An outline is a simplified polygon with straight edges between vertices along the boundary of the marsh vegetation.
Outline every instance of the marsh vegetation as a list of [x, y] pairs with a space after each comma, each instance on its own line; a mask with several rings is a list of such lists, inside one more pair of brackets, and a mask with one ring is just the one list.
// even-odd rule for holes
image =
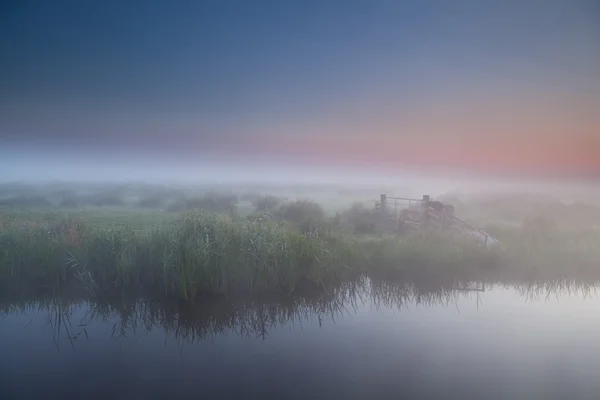
[[[497, 237], [503, 246], [490, 249], [451, 232], [424, 230], [395, 235], [381, 231], [376, 222], [378, 214], [370, 200], [378, 197], [379, 191], [310, 191], [272, 188], [182, 188], [119, 186], [0, 187], [3, 201], [0, 212], [0, 351], [12, 363], [1, 371], [0, 392], [6, 398], [44, 398], [50, 393], [94, 395], [105, 398], [131, 397], [132, 388], [145, 397], [185, 397], [201, 391], [220, 398], [267, 397], [275, 392], [284, 397], [314, 398], [314, 391], [333, 398], [364, 398], [393, 393], [417, 393], [422, 397], [486, 397], [493, 392], [499, 398], [552, 398], [593, 398], [598, 391], [597, 378], [584, 378], [599, 367], [593, 347], [597, 334], [590, 316], [600, 279], [600, 238], [594, 217], [600, 213], [592, 203], [584, 206], [587, 219], [577, 218], [582, 209], [562, 202], [556, 209], [522, 200], [509, 216], [504, 200], [457, 199], [457, 215]], [[567, 345], [576, 368], [562, 350]], [[300, 385], [291, 376], [303, 377]], [[30, 385], [32, 375], [39, 384]]]
[[[188, 301], [207, 295], [229, 295], [260, 292], [289, 294], [303, 290], [331, 290], [343, 282], [350, 282], [365, 276], [390, 280], [447, 282], [475, 280], [496, 283], [562, 279], [600, 280], [600, 231], [597, 224], [600, 207], [592, 205], [569, 205], [548, 201], [541, 203], [514, 202], [513, 219], [507, 218], [509, 206], [504, 199], [473, 202], [473, 207], [456, 198], [457, 211], [473, 224], [477, 223], [501, 241], [502, 246], [491, 250], [452, 232], [421, 230], [399, 236], [379, 232], [375, 224], [375, 208], [344, 193], [338, 201], [347, 205], [336, 209], [301, 196], [291, 197], [289, 191], [278, 195], [275, 188], [265, 194], [228, 188], [172, 188], [157, 186], [104, 186], [98, 187], [1, 185], [0, 192], [4, 198], [0, 211], [0, 286], [11, 291], [59, 291], [76, 286], [92, 295], [126, 291]], [[65, 192], [72, 201], [64, 205]], [[584, 222], [580, 214], [589, 216]]]

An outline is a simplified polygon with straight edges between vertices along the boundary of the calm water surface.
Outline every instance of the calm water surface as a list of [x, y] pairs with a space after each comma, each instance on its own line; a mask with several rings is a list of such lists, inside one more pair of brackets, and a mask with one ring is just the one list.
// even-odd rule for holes
[[600, 399], [600, 301], [595, 290], [550, 291], [508, 287], [486, 287], [484, 292], [446, 292], [418, 296], [413, 292], [391, 287], [380, 287], [341, 299], [302, 300], [289, 304], [254, 303], [234, 306], [217, 302], [201, 309], [178, 310], [144, 302], [121, 306], [59, 300], [2, 304], [0, 323], [0, 399], [24, 398], [110, 398], [114, 399], [183, 398], [336, 398], [353, 399], [390, 398], [463, 398], [508, 399], [523, 398]]

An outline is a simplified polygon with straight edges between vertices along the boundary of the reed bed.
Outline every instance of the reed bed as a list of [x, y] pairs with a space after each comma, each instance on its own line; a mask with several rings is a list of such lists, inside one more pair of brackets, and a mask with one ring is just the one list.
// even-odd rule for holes
[[165, 223], [139, 228], [121, 223], [95, 225], [86, 223], [80, 219], [65, 218], [52, 221], [24, 221], [14, 220], [4, 223], [0, 236], [0, 280], [1, 284], [26, 283], [42, 287], [66, 285], [72, 282], [83, 283], [90, 292], [119, 289], [135, 289], [157, 291], [164, 295], [190, 299], [202, 293], [218, 294], [234, 292], [250, 292], [274, 290], [291, 292], [301, 285], [324, 286], [330, 281], [343, 279], [349, 272], [348, 264], [356, 257], [350, 244], [332, 236], [300, 232], [280, 224], [261, 221], [249, 221], [216, 214], [186, 213], [178, 219]]
[[587, 233], [564, 233], [539, 223], [498, 233], [505, 247], [490, 250], [461, 237], [443, 232], [423, 231], [403, 236], [360, 236], [312, 226], [256, 217], [245, 218], [222, 214], [190, 212], [179, 214], [89, 214], [78, 212], [70, 214], [0, 214], [0, 290], [63, 290], [74, 285], [94, 295], [116, 292], [140, 292], [188, 301], [203, 295], [273, 292], [288, 294], [304, 289], [334, 290], [341, 282], [349, 282], [364, 275], [391, 280], [406, 280], [443, 283], [456, 280], [531, 281], [538, 279], [600, 279], [600, 236]]

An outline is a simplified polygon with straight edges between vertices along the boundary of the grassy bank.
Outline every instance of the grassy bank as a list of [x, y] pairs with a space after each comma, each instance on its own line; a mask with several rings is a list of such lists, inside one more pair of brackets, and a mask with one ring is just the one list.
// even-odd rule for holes
[[119, 291], [140, 291], [178, 299], [190, 300], [201, 294], [227, 294], [270, 291], [288, 293], [308, 288], [330, 289], [363, 274], [390, 279], [421, 281], [483, 280], [508, 281], [573, 278], [600, 279], [600, 235], [592, 232], [562, 232], [540, 220], [532, 220], [520, 227], [498, 229], [494, 232], [505, 244], [504, 248], [491, 251], [454, 235], [423, 231], [402, 237], [350, 234], [345, 231], [309, 225], [301, 217], [294, 223], [279, 219], [271, 220], [255, 215], [247, 218], [215, 213], [95, 213], [87, 211], [72, 213], [0, 213], [0, 287], [59, 290], [74, 285], [85, 288], [92, 294]]

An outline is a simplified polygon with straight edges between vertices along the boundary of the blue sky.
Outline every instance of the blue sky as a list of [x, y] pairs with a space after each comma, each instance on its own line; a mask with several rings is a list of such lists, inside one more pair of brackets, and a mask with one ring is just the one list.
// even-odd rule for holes
[[[117, 1], [90, 2], [56, 1], [3, 2], [0, 19], [0, 140], [8, 147], [25, 152], [71, 148], [97, 153], [126, 148], [138, 153], [193, 157], [224, 153], [299, 160], [334, 159], [339, 163], [378, 162], [393, 165], [408, 163], [479, 168], [489, 159], [491, 168], [528, 168], [528, 160], [537, 160], [538, 168], [549, 168], [566, 145], [568, 155], [552, 168], [595, 169], [594, 152], [600, 153], [600, 123], [597, 111], [600, 107], [600, 8], [597, 1], [538, 0], [520, 1], [333, 1]], [[380, 156], [394, 146], [419, 149]], [[439, 154], [445, 148], [453, 152], [433, 157], [427, 151], [433, 146]]]

